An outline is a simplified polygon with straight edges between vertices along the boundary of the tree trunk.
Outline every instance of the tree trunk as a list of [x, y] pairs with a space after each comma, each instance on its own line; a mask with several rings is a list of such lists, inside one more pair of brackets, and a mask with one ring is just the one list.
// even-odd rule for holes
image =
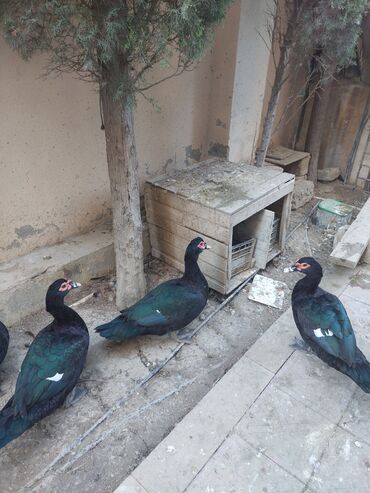
[[311, 155], [308, 173], [308, 179], [312, 181], [316, 184], [317, 182], [317, 174], [319, 158], [325, 119], [330, 98], [330, 89], [332, 82], [332, 78], [330, 76], [322, 82], [321, 88], [317, 90], [315, 94], [306, 142], [306, 151], [310, 153]]
[[108, 82], [101, 90], [106, 142], [106, 147], [113, 213], [113, 224], [114, 244], [116, 260], [116, 303], [119, 308], [125, 307], [137, 301], [145, 292], [145, 284], [142, 233], [142, 224], [140, 206], [138, 164], [135, 141], [133, 111], [113, 98], [113, 91]]
[[275, 75], [267, 110], [264, 122], [260, 146], [259, 147], [256, 152], [256, 158], [255, 165], [258, 167], [263, 167], [269, 145], [271, 140], [273, 126], [279, 95], [282, 87], [285, 69], [288, 61], [290, 48], [288, 45], [284, 44], [281, 48], [279, 61], [275, 71]]
[[[274, 50], [275, 40], [282, 37], [282, 41], [279, 47], [279, 59], [276, 68], [270, 97], [262, 131], [261, 142], [256, 152], [255, 166], [262, 167], [264, 164], [269, 144], [270, 144], [275, 116], [279, 97], [284, 81], [284, 74], [289, 60], [289, 56], [299, 11], [298, 4], [295, 2], [290, 3], [286, 1], [285, 8], [285, 15], [288, 20], [286, 30], [284, 34], [279, 31], [281, 30], [280, 13], [278, 9], [275, 15], [273, 34], [271, 41], [271, 49]], [[277, 10], [280, 6], [277, 4]]]

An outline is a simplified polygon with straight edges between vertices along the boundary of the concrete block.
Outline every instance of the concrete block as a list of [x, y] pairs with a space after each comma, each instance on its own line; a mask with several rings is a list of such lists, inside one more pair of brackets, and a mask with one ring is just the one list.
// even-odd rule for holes
[[313, 198], [314, 194], [314, 182], [307, 180], [300, 180], [295, 183], [292, 200], [292, 209], [295, 210], [303, 206]]
[[350, 268], [356, 267], [366, 248], [369, 242], [370, 236], [370, 223], [369, 219], [370, 215], [370, 200], [369, 198], [362, 208], [354, 222], [350, 226], [342, 239], [334, 249], [330, 256], [333, 263]]
[[131, 475], [150, 493], [160, 493], [164, 492], [179, 493], [184, 491], [225, 439], [229, 432], [255, 400], [274, 375], [250, 360], [244, 355], [200, 402], [136, 469]]
[[114, 272], [115, 266], [114, 250], [111, 231], [103, 228], [99, 228], [87, 234], [72, 237], [60, 244], [35, 250], [31, 253], [0, 265], [1, 278], [0, 293], [0, 319], [7, 325], [11, 325], [20, 319], [44, 307], [46, 291], [51, 282], [60, 277], [72, 278], [82, 283], [87, 281], [91, 278], [106, 275]]
[[329, 438], [333, 433], [336, 426], [322, 415], [317, 413], [286, 393], [270, 384], [250, 409], [246, 413], [235, 428], [235, 432], [243, 438], [256, 449], [261, 451], [272, 460], [291, 474], [304, 482], [310, 477], [326, 446]]
[[308, 157], [304, 158], [299, 161], [295, 163], [293, 163], [285, 167], [285, 171], [286, 171], [293, 174], [297, 177], [301, 177], [302, 176], [307, 175], [308, 171], [309, 163], [310, 158]]
[[267, 457], [256, 450], [240, 437], [236, 435], [231, 435], [222, 445], [196, 478], [186, 490], [186, 493], [215, 492], [229, 492], [238, 493], [255, 492], [274, 493], [278, 492], [301, 493], [303, 486], [301, 482], [285, 471]]
[[340, 175], [340, 168], [336, 167], [329, 167], [322, 169], [318, 169], [317, 174], [319, 182], [320, 181], [326, 182], [330, 182], [336, 180]]
[[335, 248], [337, 244], [341, 241], [345, 233], [348, 229], [349, 227], [349, 223], [348, 225], [344, 225], [339, 227], [334, 237], [333, 242], [333, 248]]

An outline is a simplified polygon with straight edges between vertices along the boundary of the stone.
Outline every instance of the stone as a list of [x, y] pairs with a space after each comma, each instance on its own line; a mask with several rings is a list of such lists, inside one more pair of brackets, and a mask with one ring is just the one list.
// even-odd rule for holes
[[369, 198], [362, 208], [354, 222], [350, 226], [344, 235], [342, 239], [336, 246], [330, 256], [330, 260], [335, 264], [350, 268], [356, 267], [369, 243], [370, 235], [370, 224], [369, 220], [370, 212], [370, 200]]
[[295, 210], [303, 206], [313, 198], [314, 192], [314, 182], [307, 180], [300, 180], [295, 183], [292, 200], [292, 209]]
[[336, 180], [340, 175], [340, 168], [336, 167], [329, 167], [331, 168], [318, 169], [317, 175], [319, 181], [328, 182], [330, 182]]
[[334, 249], [339, 242], [340, 242], [344, 235], [347, 230], [348, 230], [349, 226], [350, 225], [344, 225], [339, 227], [334, 237], [333, 243], [333, 247]]

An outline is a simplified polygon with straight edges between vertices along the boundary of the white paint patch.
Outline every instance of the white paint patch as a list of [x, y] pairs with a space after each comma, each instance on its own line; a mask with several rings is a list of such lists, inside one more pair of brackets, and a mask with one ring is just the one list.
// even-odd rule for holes
[[333, 332], [328, 329], [327, 332], [328, 333], [323, 333], [321, 329], [322, 328], [317, 328], [319, 329], [314, 329], [314, 333], [316, 337], [321, 338], [319, 337], [333, 336]]
[[62, 374], [56, 373], [55, 375], [51, 377], [47, 377], [46, 380], [53, 381], [57, 382], [61, 380], [64, 374]]

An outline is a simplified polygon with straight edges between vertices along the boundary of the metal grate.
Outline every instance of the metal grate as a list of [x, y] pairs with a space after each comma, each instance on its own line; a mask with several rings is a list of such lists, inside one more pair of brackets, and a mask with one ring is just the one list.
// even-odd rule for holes
[[272, 230], [270, 238], [270, 243], [269, 252], [271, 252], [278, 243], [279, 236], [280, 218], [278, 217], [274, 219], [273, 223]]
[[231, 276], [234, 276], [252, 266], [253, 255], [255, 247], [256, 241], [255, 237], [232, 246]]

